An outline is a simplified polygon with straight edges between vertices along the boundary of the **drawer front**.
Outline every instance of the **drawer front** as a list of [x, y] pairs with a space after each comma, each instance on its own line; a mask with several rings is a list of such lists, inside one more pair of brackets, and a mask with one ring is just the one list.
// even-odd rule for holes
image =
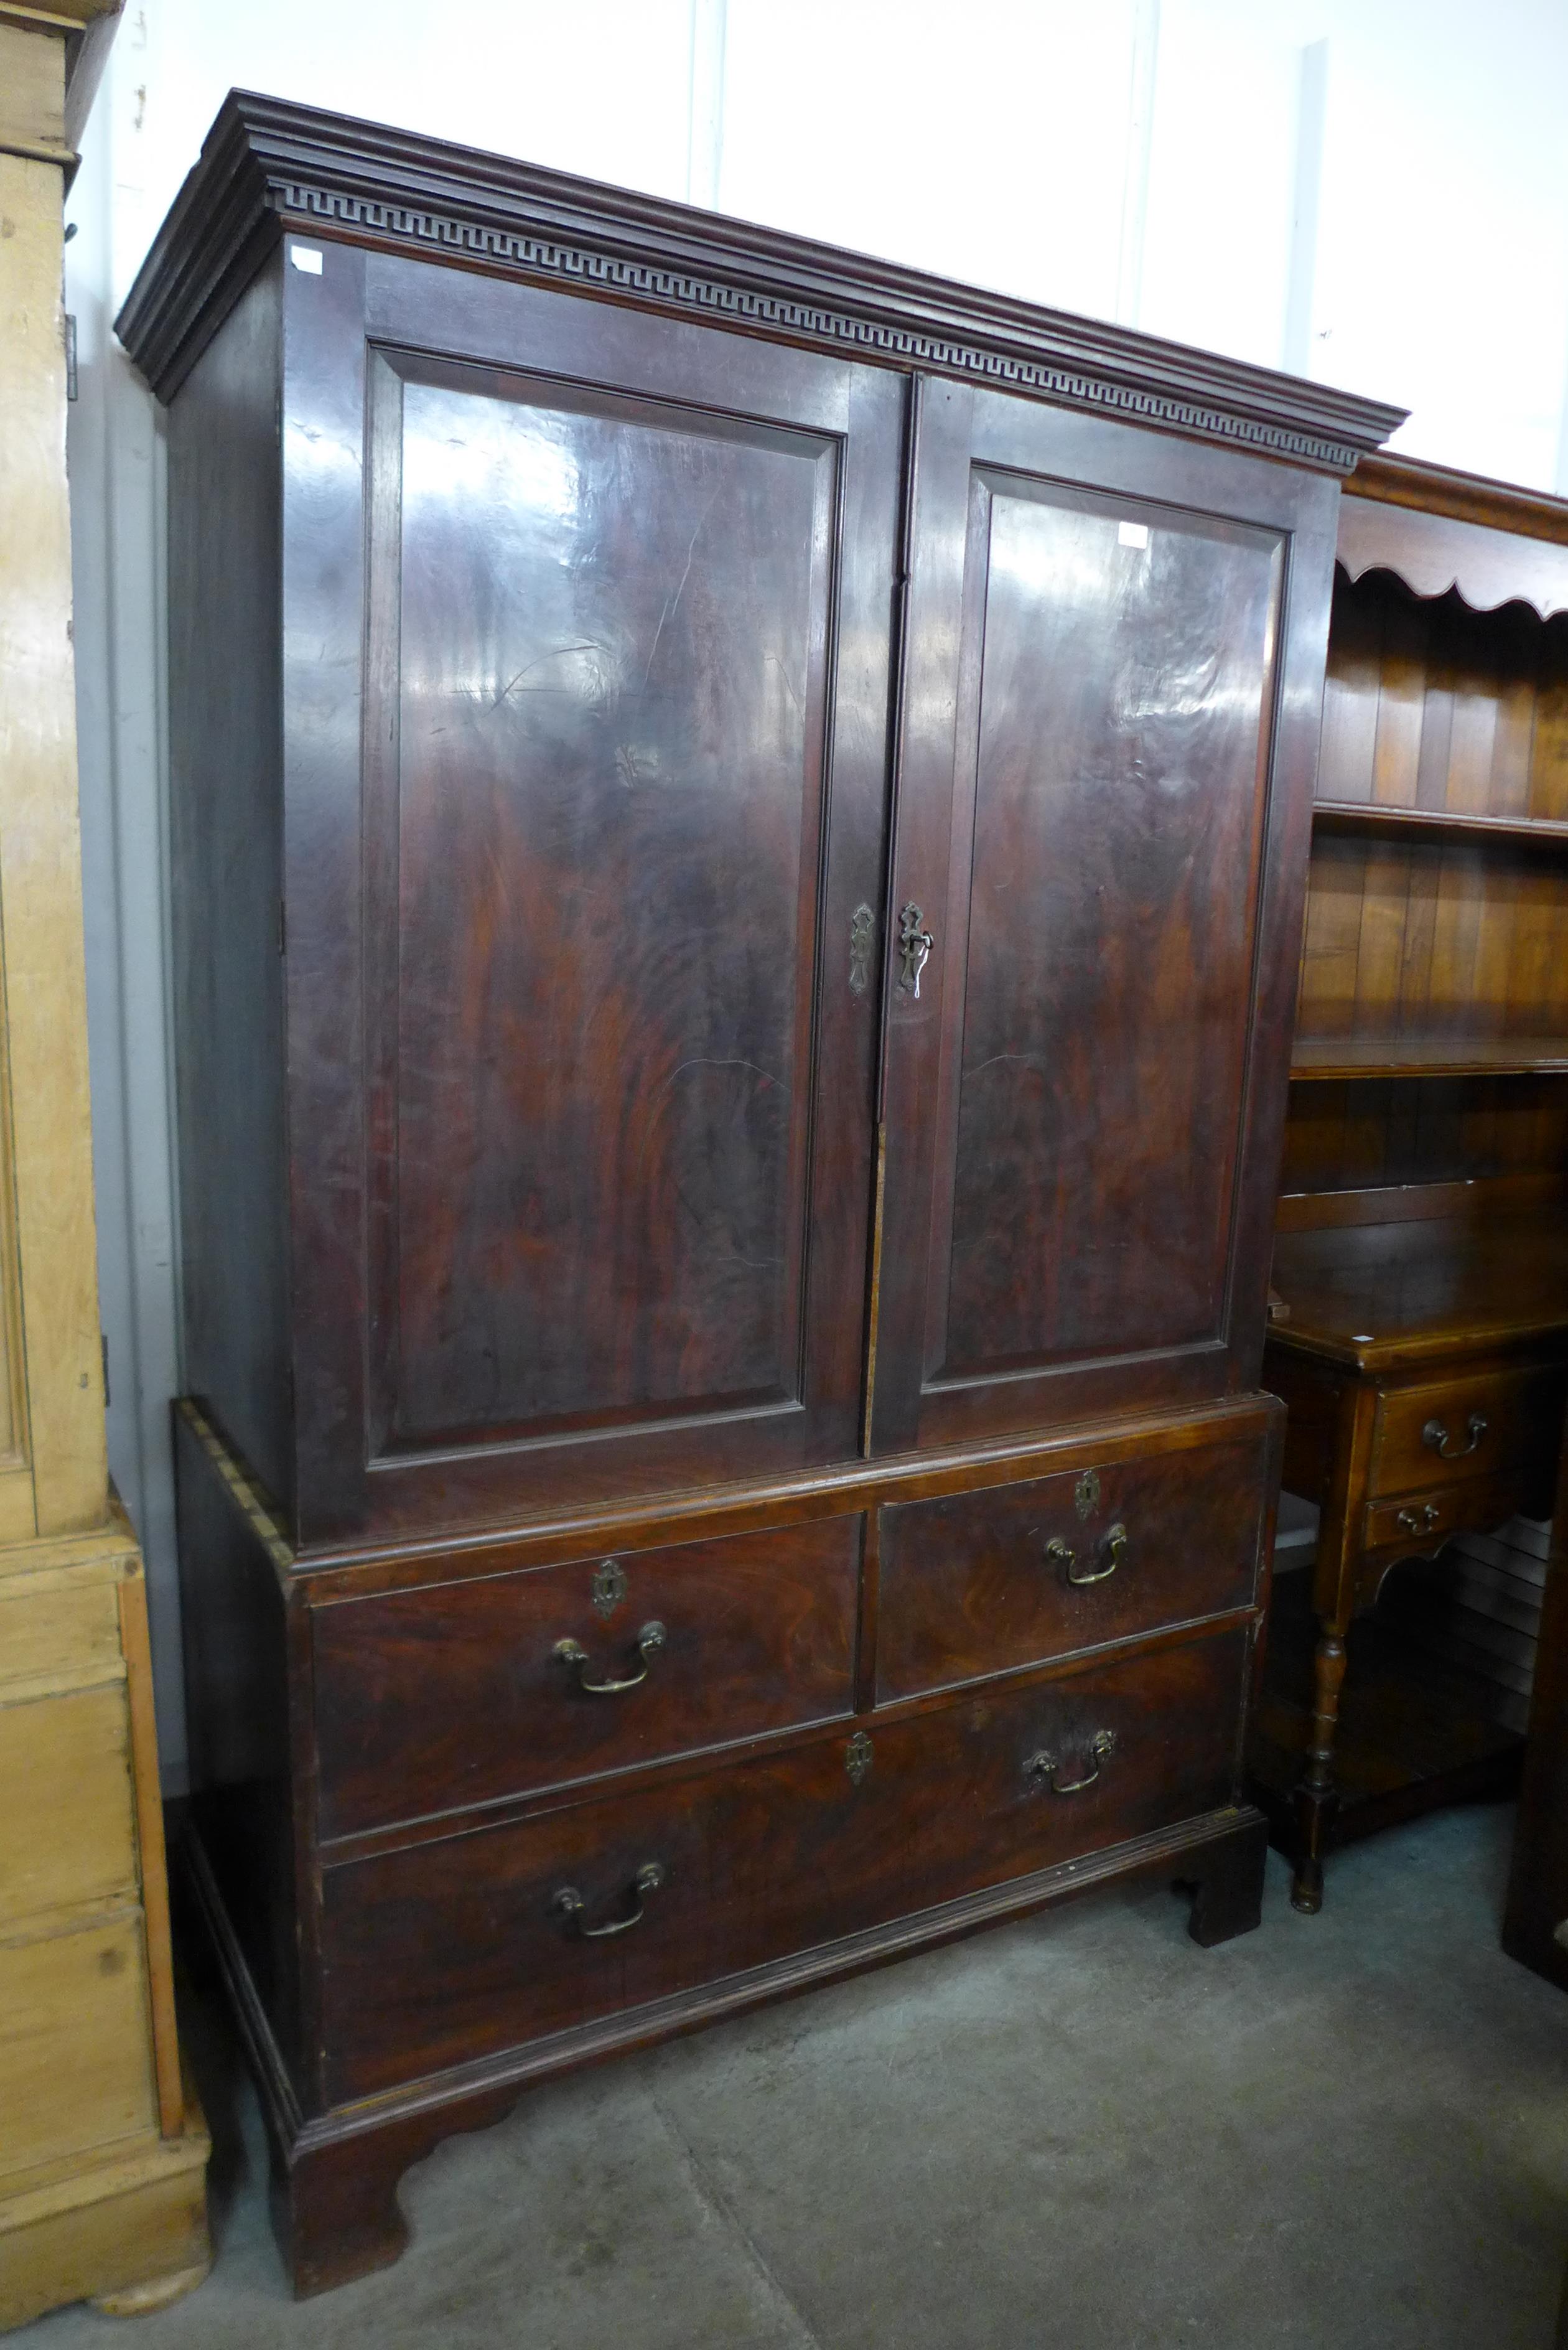
[[1565, 1389], [1568, 1380], [1561, 1368], [1497, 1372], [1387, 1390], [1379, 1397], [1371, 1461], [1371, 1490], [1374, 1497], [1417, 1492], [1491, 1474], [1533, 1458], [1554, 1461], [1561, 1440]]
[[858, 1516], [722, 1540], [625, 1554], [318, 1607], [313, 1617], [321, 1834], [328, 1837], [548, 1786], [848, 1713], [852, 1700], [861, 1526]]
[[[731, 1974], [1193, 1816], [1230, 1802], [1248, 1643], [1238, 1630], [1114, 1666], [964, 1698], [937, 1711], [830, 1736], [670, 1783], [569, 1805], [529, 1823], [479, 1830], [326, 1870], [323, 1892], [325, 2044], [331, 2053], [331, 2097], [350, 2097]], [[641, 1922], [599, 1939], [581, 1933], [628, 1919], [640, 1901]], [[638, 1894], [639, 1872], [661, 1871], [663, 1882]]]
[[1521, 1465], [1498, 1476], [1461, 1482], [1450, 1486], [1375, 1503], [1366, 1512], [1364, 1547], [1368, 1552], [1387, 1552], [1407, 1544], [1412, 1555], [1432, 1553], [1452, 1535], [1461, 1532], [1491, 1532], [1518, 1512], [1542, 1515], [1551, 1507], [1549, 1493], [1543, 1498], [1528, 1467]]
[[120, 1642], [117, 1586], [105, 1580], [68, 1582], [52, 1575], [43, 1588], [27, 1588], [30, 1578], [19, 1577], [8, 1586], [0, 1583], [0, 1696], [5, 1685], [114, 1676], [120, 1668]]
[[137, 1875], [126, 1690], [122, 1682], [81, 1693], [0, 1705], [0, 1926], [88, 1901], [136, 1897]]
[[882, 1511], [877, 1692], [884, 1701], [1012, 1669], [1251, 1602], [1265, 1503], [1263, 1440], [1253, 1440], [1169, 1453]]
[[76, 1932], [0, 1948], [0, 2176], [24, 2170], [156, 2129], [141, 1920], [135, 1912]]

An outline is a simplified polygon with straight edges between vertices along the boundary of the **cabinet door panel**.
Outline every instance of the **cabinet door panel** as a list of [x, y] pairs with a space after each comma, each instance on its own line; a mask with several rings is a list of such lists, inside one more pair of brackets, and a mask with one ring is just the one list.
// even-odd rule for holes
[[417, 372], [385, 401], [400, 418], [396, 1118], [395, 1344], [384, 1348], [390, 1436], [419, 1442], [458, 1430], [603, 1424], [759, 1402], [797, 1403], [812, 1000], [836, 442], [628, 400], [573, 401], [547, 384], [421, 380]]
[[[1260, 943], [1292, 532], [1255, 464], [1166, 448], [1155, 462], [1147, 436], [1071, 421], [986, 396], [926, 419], [915, 545], [931, 577], [915, 581], [896, 901], [919, 907], [933, 942], [918, 1001], [897, 972], [890, 993], [887, 1201], [876, 1415], [879, 1443], [949, 1440], [1120, 1406], [1222, 1392], [1238, 1380], [1236, 1267], [1244, 1183], [1257, 1183], [1258, 1154], [1244, 1151], [1257, 1031], [1252, 983], [1264, 949], [1278, 962], [1278, 933]], [[939, 752], [930, 721], [945, 662], [949, 715]], [[1243, 1316], [1262, 1305], [1251, 1265]]]
[[[888, 709], [886, 635], [897, 510], [902, 390], [869, 371], [549, 292], [374, 260], [358, 326], [367, 421], [362, 883], [364, 1303], [359, 1369], [327, 1285], [307, 1355], [335, 1357], [334, 1410], [306, 1409], [300, 1441], [332, 1452], [314, 1485], [344, 1530], [651, 1488], [852, 1454], [860, 1408], [876, 996], [849, 985], [854, 909], [880, 902]], [[295, 1187], [307, 1280], [326, 1250], [351, 1271], [347, 1191], [356, 1170], [318, 1165]], [[291, 877], [291, 959], [327, 930], [323, 847], [338, 852], [346, 809], [333, 798]], [[309, 1113], [329, 1055], [342, 1070], [352, 1039], [348, 1022], [295, 1059], [296, 1157], [322, 1161], [345, 1130]], [[305, 441], [316, 313], [290, 286], [291, 400]], [[364, 1383], [360, 1439], [337, 1402], [354, 1378]], [[295, 898], [323, 916], [302, 941]]]

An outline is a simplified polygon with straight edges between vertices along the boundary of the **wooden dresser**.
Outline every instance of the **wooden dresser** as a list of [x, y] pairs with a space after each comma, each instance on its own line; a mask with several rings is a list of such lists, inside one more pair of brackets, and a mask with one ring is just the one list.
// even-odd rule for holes
[[1283, 1414], [1258, 1385], [1340, 476], [1396, 411], [682, 208], [256, 98], [230, 99], [130, 296], [119, 330], [170, 410], [171, 693], [188, 1368], [178, 1443], [201, 1891], [266, 2095], [302, 2292], [395, 2256], [398, 2173], [441, 2136], [500, 2114], [527, 2083], [1139, 1870], [1189, 1881], [1199, 1942], [1256, 1922], [1265, 1837], [1237, 1782], [1264, 1592]]
[[63, 184], [111, 12], [99, 0], [0, 8], [0, 2330], [84, 2296], [115, 2314], [149, 2309], [185, 2293], [206, 2273], [206, 2130], [182, 2087], [176, 2033], [143, 1564], [108, 1482], [97, 1287], [78, 801], [61, 276]]
[[[1323, 1855], [1333, 1844], [1441, 1799], [1505, 1791], [1517, 1773], [1521, 1740], [1465, 1694], [1399, 1665], [1360, 1685], [1351, 1628], [1401, 1560], [1434, 1556], [1454, 1535], [1552, 1511], [1568, 1378], [1568, 504], [1413, 463], [1375, 457], [1359, 468], [1344, 500], [1274, 1279], [1287, 1315], [1271, 1328], [1263, 1381], [1289, 1405], [1284, 1483], [1323, 1509], [1311, 1603], [1317, 1620], [1313, 1693], [1291, 1686], [1293, 1660], [1276, 1638], [1256, 1752], [1262, 1794], [1295, 1863], [1294, 1906], [1321, 1906]], [[1339, 1716], [1348, 1662], [1353, 1752], [1340, 1769]]]

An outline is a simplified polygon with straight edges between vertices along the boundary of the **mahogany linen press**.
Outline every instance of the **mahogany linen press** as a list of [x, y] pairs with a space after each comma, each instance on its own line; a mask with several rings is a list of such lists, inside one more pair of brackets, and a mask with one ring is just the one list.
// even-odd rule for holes
[[197, 1887], [265, 2096], [296, 2289], [312, 2292], [396, 2257], [401, 2169], [544, 2077], [1139, 1871], [1191, 1882], [1200, 1943], [1256, 1923], [1266, 1830], [1238, 1782], [1266, 1583], [1283, 1413], [1258, 1388], [1341, 477], [1399, 411], [683, 207], [263, 98], [232, 95], [134, 286], [119, 332], [169, 411], [170, 718], [187, 1398], [176, 1414]]

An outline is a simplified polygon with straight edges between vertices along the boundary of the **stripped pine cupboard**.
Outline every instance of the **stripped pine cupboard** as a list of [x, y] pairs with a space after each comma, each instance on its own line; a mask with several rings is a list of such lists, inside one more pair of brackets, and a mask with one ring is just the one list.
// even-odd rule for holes
[[162, 2306], [201, 2282], [210, 2258], [204, 2178], [210, 2144], [199, 2106], [183, 2081], [177, 2037], [144, 1572], [134, 1537], [108, 1481], [97, 1283], [75, 721], [70, 525], [66, 463], [67, 369], [62, 301], [63, 192], [115, 15], [109, 0], [46, 0], [0, 11], [0, 2332], [82, 2298], [119, 2315]]
[[313, 2292], [397, 2256], [399, 2173], [444, 2135], [499, 2115], [528, 2083], [1140, 1870], [1187, 1881], [1199, 1943], [1256, 1922], [1264, 1822], [1241, 1797], [1241, 1748], [1265, 1596], [1282, 1415], [1258, 1384], [1340, 478], [1397, 411], [742, 224], [273, 100], [232, 96], [128, 299], [119, 330], [170, 411], [171, 715], [187, 1397], [177, 1417], [197, 1887], [265, 2095], [296, 2287]]

